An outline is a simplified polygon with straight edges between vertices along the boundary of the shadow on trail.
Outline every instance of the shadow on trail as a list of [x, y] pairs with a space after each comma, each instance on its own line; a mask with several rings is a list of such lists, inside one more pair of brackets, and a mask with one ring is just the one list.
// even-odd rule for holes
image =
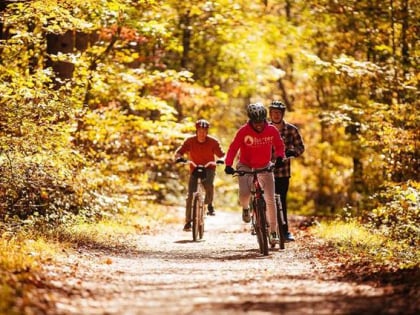
[[[339, 294], [333, 294], [326, 296], [324, 300], [320, 300], [318, 295], [312, 296], [307, 294], [299, 297], [298, 301], [270, 302], [255, 302], [249, 301], [242, 303], [228, 303], [212, 304], [211, 309], [215, 312], [227, 312], [230, 310], [241, 310], [246, 313], [253, 313], [266, 312], [270, 314], [331, 314], [327, 310], [336, 309], [339, 304], [339, 314], [354, 315], [383, 315], [404, 314], [406, 315], [417, 314], [418, 309], [414, 303], [408, 308], [401, 309], [400, 301], [391, 296], [371, 297], [363, 296], [351, 297]], [[199, 309], [205, 309], [206, 305], [201, 305]], [[286, 299], [291, 296], [285, 295]]]
[[[195, 261], [197, 258], [207, 260], [230, 260], [263, 259], [269, 258], [273, 253], [271, 250], [268, 256], [263, 256], [257, 248], [237, 249], [226, 249], [214, 251], [206, 250], [205, 247], [190, 247], [159, 250], [155, 249], [145, 249], [139, 248], [138, 244], [134, 240], [122, 243], [108, 243], [98, 242], [93, 239], [84, 239], [83, 241], [73, 242], [73, 247], [80, 253], [89, 253], [102, 256], [117, 256], [122, 258], [155, 259], [159, 259], [182, 260], [186, 261], [190, 260]], [[194, 241], [190, 239], [173, 240], [173, 244], [197, 245], [201, 246], [207, 244], [205, 239]]]
[[[77, 247], [78, 252], [83, 252], [87, 251], [98, 254], [98, 255], [117, 256], [124, 258], [139, 259], [161, 259], [177, 261], [177, 260], [184, 261], [196, 261], [197, 259], [206, 260], [228, 261], [235, 260], [260, 259], [265, 259], [270, 258], [271, 253], [267, 256], [263, 256], [258, 249], [241, 249], [210, 251], [205, 251], [201, 249], [189, 250], [182, 249], [164, 250], [148, 250], [140, 249], [134, 245], [117, 245], [113, 244], [105, 245], [103, 243], [89, 242]], [[195, 242], [191, 240], [180, 240], [173, 242], [179, 244], [195, 244], [204, 243], [204, 241]]]
[[200, 243], [206, 241], [204, 240], [194, 241], [190, 239], [188, 240], [179, 240], [174, 242], [174, 243], [181, 244], [196, 243]]
[[270, 258], [270, 256], [264, 256], [256, 249], [242, 249], [240, 250], [236, 249], [232, 250], [226, 249], [228, 250], [208, 251], [186, 251], [182, 250], [162, 251], [139, 251], [138, 254], [139, 259], [161, 259], [168, 260], [177, 261], [177, 260], [186, 262], [190, 261], [194, 262], [198, 259], [202, 260], [223, 261], [239, 260], [256, 259], [261, 259]]

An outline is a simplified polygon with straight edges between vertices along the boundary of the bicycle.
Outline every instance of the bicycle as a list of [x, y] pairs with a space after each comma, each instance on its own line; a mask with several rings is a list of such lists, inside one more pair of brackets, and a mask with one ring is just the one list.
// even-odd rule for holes
[[233, 174], [237, 174], [239, 176], [252, 175], [252, 182], [253, 186], [251, 190], [250, 206], [251, 216], [251, 220], [253, 228], [257, 237], [257, 240], [259, 245], [260, 253], [267, 257], [268, 253], [268, 243], [270, 243], [272, 248], [276, 247], [275, 246], [275, 242], [269, 238], [268, 225], [266, 215], [266, 205], [264, 197], [264, 192], [261, 186], [257, 174], [265, 172], [272, 172], [274, 168], [275, 167], [271, 166], [261, 169], [254, 169], [250, 171], [240, 170], [235, 170]]
[[221, 160], [207, 162], [205, 165], [198, 165], [192, 161], [181, 158], [175, 162], [178, 163], [191, 164], [194, 168], [193, 173], [197, 178], [197, 190], [193, 194], [191, 214], [192, 232], [193, 242], [203, 238], [204, 232], [204, 215], [205, 211], [204, 198], [204, 188], [202, 182], [202, 180], [206, 178], [206, 168], [213, 165], [223, 164], [225, 162]]

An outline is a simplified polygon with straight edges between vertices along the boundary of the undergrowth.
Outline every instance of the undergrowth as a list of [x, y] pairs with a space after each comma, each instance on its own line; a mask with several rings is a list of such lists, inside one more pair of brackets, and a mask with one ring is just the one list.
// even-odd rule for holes
[[351, 216], [345, 210], [343, 216], [334, 221], [323, 222], [312, 229], [313, 233], [326, 240], [328, 244], [337, 249], [340, 253], [342, 258], [347, 264], [362, 265], [369, 265], [373, 268], [383, 268], [389, 270], [410, 269], [420, 267], [420, 206], [420, 183], [412, 181], [400, 184], [389, 184], [381, 191], [372, 196], [371, 210], [366, 210], [366, 215], [356, 218]]
[[350, 220], [346, 222], [340, 221], [323, 222], [310, 230], [317, 236], [325, 240], [327, 244], [337, 249], [341, 255], [342, 261], [349, 264], [364, 264], [369, 263], [374, 268], [382, 267], [390, 269], [405, 269], [419, 267], [420, 257], [420, 251], [418, 247], [412, 245], [407, 241], [391, 239], [379, 231], [374, 231], [355, 220]]
[[7, 232], [3, 232], [0, 237], [0, 314], [21, 314], [21, 311], [31, 306], [32, 298], [31, 290], [39, 280], [39, 273], [42, 268], [42, 265], [52, 260], [55, 255], [59, 250], [57, 246], [49, 242], [42, 238], [33, 237], [33, 235], [27, 231], [21, 231], [15, 234]]

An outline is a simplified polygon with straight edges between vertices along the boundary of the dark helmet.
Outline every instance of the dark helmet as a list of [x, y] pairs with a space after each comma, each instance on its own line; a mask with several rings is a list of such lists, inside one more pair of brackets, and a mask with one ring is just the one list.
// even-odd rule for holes
[[200, 119], [196, 121], [195, 125], [196, 129], [201, 128], [203, 128], [208, 129], [210, 125], [208, 121], [204, 119]]
[[267, 111], [263, 104], [261, 103], [255, 103], [253, 104], [249, 104], [247, 109], [247, 113], [249, 118], [251, 121], [252, 122], [261, 122], [266, 120], [267, 116]]
[[286, 107], [284, 103], [280, 101], [276, 100], [273, 100], [270, 106], [269, 107], [270, 111], [272, 109], [276, 109], [284, 111], [286, 110]]

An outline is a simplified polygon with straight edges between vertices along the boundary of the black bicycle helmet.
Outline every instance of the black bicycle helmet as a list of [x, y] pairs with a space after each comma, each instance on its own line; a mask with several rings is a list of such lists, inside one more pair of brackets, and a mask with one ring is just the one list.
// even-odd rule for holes
[[208, 129], [210, 125], [208, 121], [204, 119], [201, 119], [197, 120], [195, 124], [196, 128], [196, 129], [201, 128]]
[[282, 111], [286, 110], [286, 107], [284, 103], [278, 100], [273, 100], [270, 106], [269, 105], [269, 109], [273, 109], [284, 110]]
[[261, 103], [254, 103], [248, 105], [247, 112], [249, 118], [251, 122], [261, 122], [266, 120], [267, 116], [267, 111], [263, 104]]

